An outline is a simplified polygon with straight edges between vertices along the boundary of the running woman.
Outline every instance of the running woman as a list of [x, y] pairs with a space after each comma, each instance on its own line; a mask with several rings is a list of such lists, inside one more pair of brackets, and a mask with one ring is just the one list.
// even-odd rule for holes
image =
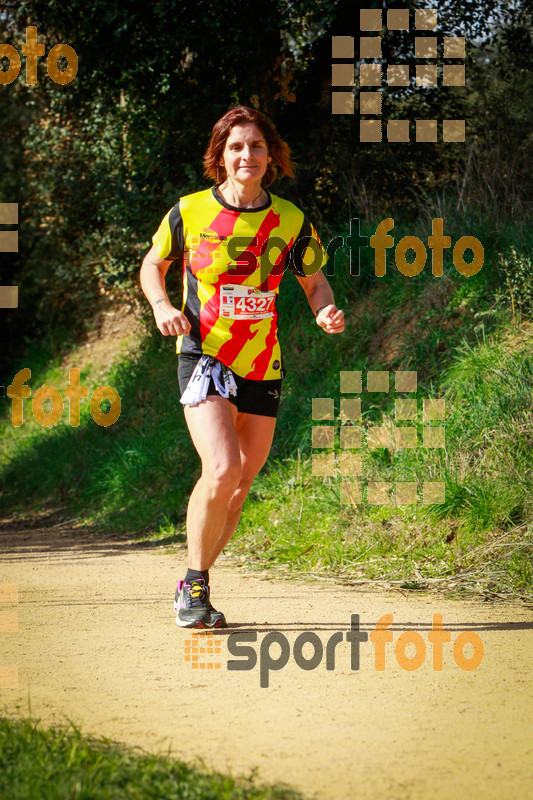
[[[268, 119], [255, 110], [240, 105], [229, 110], [214, 126], [204, 160], [205, 173], [215, 184], [211, 188], [182, 197], [163, 219], [141, 267], [141, 286], [153, 309], [156, 325], [163, 335], [177, 336], [178, 378], [186, 422], [202, 465], [202, 473], [190, 496], [187, 513], [188, 570], [175, 591], [176, 625], [187, 628], [226, 627], [225, 615], [214, 608], [210, 601], [209, 571], [237, 528], [243, 504], [255, 477], [265, 463], [271, 447], [280, 399], [283, 370], [277, 327], [276, 302], [284, 269], [292, 270], [305, 293], [318, 325], [329, 335], [344, 331], [344, 313], [336, 307], [331, 289], [321, 270], [327, 258], [314, 227], [294, 204], [266, 191], [278, 174], [295, 177], [289, 149]], [[183, 303], [180, 311], [170, 303], [165, 290], [165, 275], [175, 259], [183, 262]]]

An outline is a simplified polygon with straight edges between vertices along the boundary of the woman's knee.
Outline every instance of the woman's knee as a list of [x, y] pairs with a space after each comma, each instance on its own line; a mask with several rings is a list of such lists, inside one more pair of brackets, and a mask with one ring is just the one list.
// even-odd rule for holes
[[232, 497], [237, 490], [241, 482], [242, 476], [242, 468], [240, 462], [218, 462], [204, 467], [202, 473], [202, 478], [207, 485], [214, 496], [223, 496]]
[[232, 497], [229, 509], [231, 512], [242, 506], [251, 488], [255, 476], [251, 478], [243, 475]]

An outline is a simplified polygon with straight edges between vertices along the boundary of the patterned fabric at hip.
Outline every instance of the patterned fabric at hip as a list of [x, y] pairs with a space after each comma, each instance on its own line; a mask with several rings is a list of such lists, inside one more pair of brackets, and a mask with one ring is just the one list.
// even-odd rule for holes
[[237, 391], [237, 386], [232, 373], [229, 368], [212, 356], [206, 355], [202, 355], [195, 368], [184, 392], [180, 399], [182, 405], [193, 406], [198, 404], [206, 399], [210, 381], [212, 378], [217, 391], [222, 397], [227, 398], [231, 395], [236, 397]]

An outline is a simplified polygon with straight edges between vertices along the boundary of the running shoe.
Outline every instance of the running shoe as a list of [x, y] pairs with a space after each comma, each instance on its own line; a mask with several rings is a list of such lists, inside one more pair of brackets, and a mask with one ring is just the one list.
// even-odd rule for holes
[[178, 581], [175, 595], [174, 610], [176, 614], [176, 624], [181, 627], [188, 628], [211, 628], [211, 612], [208, 605], [209, 601], [209, 587], [203, 579], [198, 579], [189, 584], [184, 581]]
[[[209, 594], [208, 593], [207, 607], [210, 613], [210, 628], [220, 628], [227, 627], [227, 622], [223, 613], [216, 610], [211, 603]], [[210, 589], [208, 586], [209, 592], [210, 594]]]

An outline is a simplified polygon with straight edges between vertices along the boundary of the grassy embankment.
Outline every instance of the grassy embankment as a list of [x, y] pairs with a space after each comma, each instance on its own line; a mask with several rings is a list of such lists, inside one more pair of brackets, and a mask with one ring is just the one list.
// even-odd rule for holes
[[298, 800], [301, 795], [287, 788], [257, 785], [253, 775], [247, 780], [237, 779], [180, 762], [165, 756], [156, 756], [132, 749], [105, 739], [84, 738], [78, 728], [63, 729], [59, 728], [45, 729], [30, 719], [18, 721], [0, 718], [0, 796], [14, 800], [68, 800], [72, 798], [98, 800], [153, 800], [158, 797], [168, 800]]
[[[532, 311], [530, 240], [523, 230], [493, 226], [471, 215], [467, 233], [451, 221], [444, 225], [453, 242], [466, 233], [474, 234], [485, 244], [485, 267], [475, 276], [466, 279], [452, 267], [450, 250], [443, 278], [432, 277], [429, 261], [421, 275], [411, 279], [397, 272], [391, 250], [387, 275], [379, 280], [373, 276], [373, 250], [361, 250], [361, 277], [350, 276], [344, 252], [331, 279], [338, 303], [347, 311], [347, 330], [343, 337], [325, 337], [314, 324], [302, 292], [291, 275], [285, 276], [280, 301], [280, 328], [288, 372], [274, 446], [267, 466], [255, 483], [230, 551], [251, 567], [303, 572], [355, 581], [374, 580], [415, 589], [435, 586], [467, 588], [494, 596], [530, 596], [532, 580], [532, 409], [533, 363], [529, 319]], [[50, 429], [38, 425], [31, 416], [31, 400], [25, 400], [24, 426], [14, 429], [10, 423], [11, 403], [7, 400], [2, 423], [3, 510], [23, 516], [32, 508], [53, 508], [118, 534], [129, 533], [163, 542], [182, 541], [186, 501], [198, 473], [198, 461], [187, 434], [179, 407], [172, 342], [156, 333], [146, 337], [134, 357], [121, 361], [104, 381], [118, 390], [123, 402], [119, 421], [105, 429], [90, 418], [88, 401], [83, 401], [80, 427], [69, 426], [67, 402], [62, 421]], [[380, 448], [360, 450], [363, 472], [361, 502], [354, 507], [340, 503], [339, 436], [336, 432], [336, 475], [318, 478], [312, 475], [312, 397], [333, 398], [339, 415], [339, 371], [363, 371], [362, 420], [341, 425], [396, 427], [417, 425], [417, 449]], [[59, 369], [60, 355], [37, 342], [18, 365], [32, 367], [32, 393], [44, 383], [63, 389], [69, 377]], [[418, 503], [404, 506], [368, 504], [366, 485], [368, 481], [416, 482]], [[423, 399], [446, 399], [445, 448], [423, 447]], [[393, 373], [398, 370], [417, 370], [417, 392], [395, 395]], [[390, 392], [366, 392], [366, 371], [390, 370]], [[445, 481], [445, 503], [424, 505], [422, 489], [423, 481]], [[395, 398], [417, 398], [417, 420], [395, 422]], [[417, 235], [426, 242], [431, 229], [430, 222], [395, 227], [394, 236]], [[90, 365], [84, 365], [82, 380], [91, 394], [100, 383]]]

